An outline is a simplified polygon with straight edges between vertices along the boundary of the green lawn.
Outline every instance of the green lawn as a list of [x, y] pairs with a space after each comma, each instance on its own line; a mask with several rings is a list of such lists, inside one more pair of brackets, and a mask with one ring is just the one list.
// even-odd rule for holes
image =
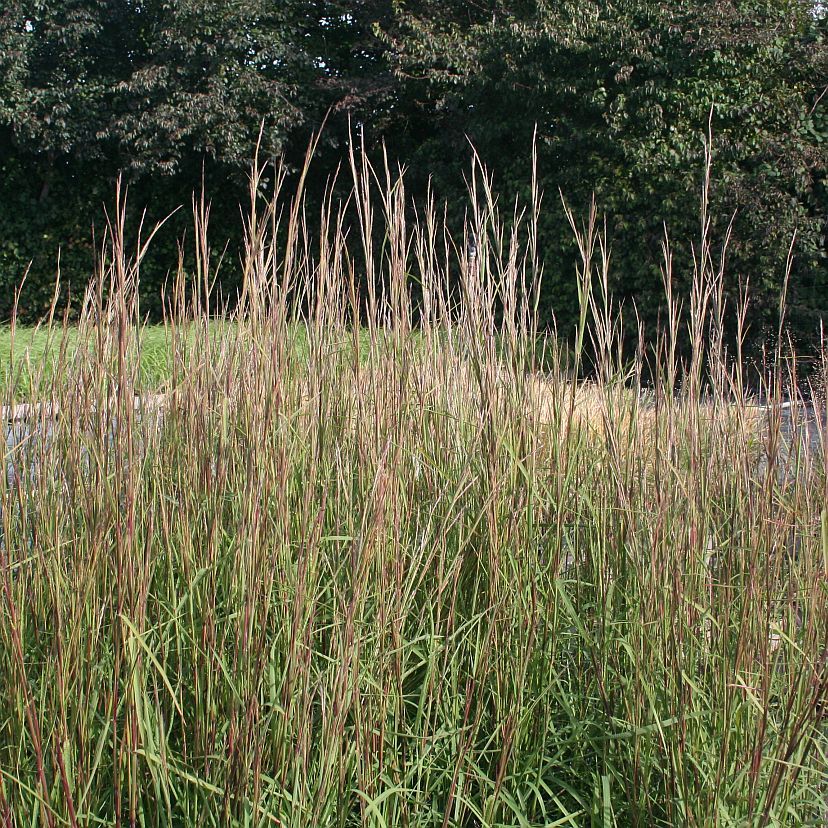
[[[5, 400], [12, 398], [16, 400], [36, 399], [48, 394], [55, 381], [56, 365], [61, 362], [60, 353], [65, 350], [65, 360], [71, 362], [78, 348], [79, 336], [76, 328], [61, 329], [33, 328], [17, 326], [12, 339], [11, 327], [0, 328], [0, 362], [2, 369], [0, 376], [0, 395]], [[170, 378], [172, 364], [170, 334], [162, 325], [144, 327], [140, 332], [140, 341], [138, 371], [138, 385], [141, 390], [151, 391], [161, 388]]]
[[[12, 328], [3, 325], [0, 329], [0, 399], [17, 401], [38, 400], [48, 396], [56, 381], [57, 364], [70, 364], [78, 349], [79, 335], [77, 327], [56, 328], [16, 326], [12, 348]], [[169, 386], [173, 377], [173, 336], [186, 347], [191, 346], [196, 335], [194, 330], [171, 329], [161, 323], [132, 329], [130, 340], [138, 343], [136, 389], [140, 393], [158, 392]], [[293, 355], [301, 361], [308, 358], [308, 333], [305, 325], [297, 324], [292, 327], [291, 346]], [[541, 368], [547, 367], [551, 357], [550, 339], [538, 336], [536, 360]], [[370, 349], [371, 335], [367, 329], [361, 328], [358, 334], [360, 362], [364, 364]], [[227, 322], [212, 322], [211, 335], [215, 341], [222, 330], [231, 331], [235, 325]], [[343, 334], [341, 348], [352, 354], [353, 346], [352, 334]], [[87, 338], [87, 347], [94, 348], [93, 339]], [[412, 341], [421, 343], [422, 339], [415, 333]], [[182, 364], [187, 358], [180, 353]], [[65, 352], [61, 363], [61, 351]]]

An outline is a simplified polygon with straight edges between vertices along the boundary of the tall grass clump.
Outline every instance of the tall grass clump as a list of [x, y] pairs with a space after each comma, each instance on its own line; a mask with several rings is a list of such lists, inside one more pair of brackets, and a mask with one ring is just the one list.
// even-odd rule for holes
[[[129, 247], [120, 201], [76, 330], [52, 321], [48, 384], [30, 366], [26, 383], [7, 382], [6, 404], [37, 403], [25, 424], [9, 426], [0, 495], [0, 824], [6, 826], [658, 826], [815, 825], [825, 818], [828, 542], [823, 418], [796, 388], [779, 350], [761, 389], [766, 408], [755, 407], [741, 374], [740, 330], [726, 337], [722, 267], [713, 257], [705, 205], [691, 297], [673, 295], [672, 258], [665, 243], [666, 324], [653, 351], [625, 354], [622, 318], [609, 293], [610, 252], [593, 208], [584, 220], [570, 213], [581, 261], [576, 274], [582, 312], [567, 361], [541, 342], [536, 306], [543, 266], [536, 233], [541, 196], [503, 218], [485, 172], [474, 172], [466, 237], [450, 234], [433, 202], [412, 221], [402, 175], [351, 155], [352, 196], [344, 205], [329, 199], [310, 232], [301, 189], [287, 200], [279, 170], [272, 199], [261, 199], [262, 169], [253, 169], [244, 261], [244, 289], [232, 313], [214, 303], [208, 205], [195, 203], [196, 273], [167, 296], [167, 394], [141, 397], [140, 263], [152, 233]], [[690, 358], [680, 362], [677, 342], [691, 341]], [[652, 392], [638, 393], [646, 363]]]

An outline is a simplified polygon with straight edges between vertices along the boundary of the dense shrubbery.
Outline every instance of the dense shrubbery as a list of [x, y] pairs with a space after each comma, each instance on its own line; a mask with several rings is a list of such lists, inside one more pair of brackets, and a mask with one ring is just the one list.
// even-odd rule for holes
[[[94, 260], [90, 227], [101, 223], [120, 171], [132, 189], [133, 222], [149, 204], [155, 219], [189, 200], [204, 176], [213, 204], [213, 238], [230, 240], [223, 276], [230, 293], [237, 283], [241, 230], [237, 207], [245, 197], [245, 172], [260, 133], [263, 154], [283, 154], [289, 170], [299, 170], [310, 133], [328, 116], [309, 189], [308, 220], [317, 217], [324, 183], [337, 166], [352, 123], [374, 150], [386, 139], [395, 159], [409, 164], [408, 194], [421, 208], [430, 185], [459, 227], [468, 205], [463, 177], [473, 145], [497, 171], [502, 213], [509, 215], [511, 197], [526, 193], [532, 137], [537, 134], [540, 182], [548, 197], [538, 237], [548, 265], [540, 310], [568, 330], [576, 305], [571, 272], [575, 253], [556, 191], [581, 208], [594, 193], [608, 218], [616, 274], [613, 289], [651, 322], [660, 312], [660, 249], [665, 221], [672, 231], [679, 291], [687, 287], [692, 273], [689, 243], [699, 235], [698, 198], [704, 173], [704, 140], [711, 120], [715, 146], [711, 213], [721, 218], [713, 233], [722, 242], [734, 214], [727, 293], [733, 297], [747, 278], [753, 287], [752, 330], [759, 338], [773, 321], [781, 271], [795, 230], [797, 239], [789, 296], [794, 333], [811, 342], [826, 308], [826, 186], [828, 50], [826, 23], [809, 3], [792, 0], [680, 4], [619, 0], [613, 3], [428, 0], [392, 4], [389, 0], [299, 2], [180, 3], [79, 0], [33, 4], [12, 0], [0, 16], [0, 315], [9, 315], [13, 293], [30, 259], [34, 261], [21, 306], [30, 319], [43, 312], [51, 292], [58, 246], [62, 248], [63, 272], [76, 286], [86, 280]], [[176, 263], [179, 220], [172, 220], [144, 268], [146, 310], [158, 314], [158, 287]]]

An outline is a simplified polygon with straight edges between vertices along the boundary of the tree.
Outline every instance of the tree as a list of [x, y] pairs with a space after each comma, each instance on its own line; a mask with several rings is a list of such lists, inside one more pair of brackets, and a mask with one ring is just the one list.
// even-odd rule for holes
[[[421, 197], [429, 184], [449, 201], [449, 215], [460, 223], [466, 203], [463, 175], [471, 158], [469, 139], [493, 171], [505, 199], [528, 194], [530, 144], [537, 129], [541, 181], [548, 193], [541, 231], [547, 277], [543, 310], [566, 327], [576, 305], [571, 234], [555, 199], [559, 187], [576, 209], [585, 207], [594, 191], [612, 229], [616, 297], [636, 304], [647, 321], [657, 319], [661, 294], [660, 245], [666, 220], [687, 277], [691, 242], [699, 233], [698, 207], [704, 166], [704, 141], [711, 110], [715, 152], [712, 203], [719, 239], [735, 211], [729, 290], [749, 276], [755, 291], [754, 331], [759, 335], [772, 319], [783, 263], [794, 228], [799, 234], [791, 292], [796, 326], [812, 334], [825, 312], [828, 106], [828, 21], [803, 0], [725, 0], [717, 4], [610, 0], [282, 0], [278, 4], [261, 0], [6, 0], [0, 16], [0, 277], [9, 298], [29, 258], [36, 262], [24, 309], [36, 317], [51, 294], [51, 276], [58, 243], [63, 243], [65, 270], [85, 278], [91, 262], [88, 229], [123, 171], [136, 210], [150, 204], [156, 219], [188, 200], [203, 178], [212, 196], [215, 235], [238, 240], [237, 208], [246, 188], [246, 172], [262, 127], [262, 153], [285, 155], [288, 167], [299, 167], [311, 134], [328, 118], [307, 196], [316, 201], [347, 147], [351, 129], [364, 128], [369, 147], [385, 140], [391, 155], [408, 164], [410, 192]], [[151, 292], [177, 259], [175, 244], [183, 224], [172, 222], [148, 267]]]
[[[314, 70], [314, 54], [303, 49], [306, 34], [312, 29], [303, 4], [295, 0], [274, 4], [257, 0], [222, 2], [147, 0], [69, 0], [29, 3], [11, 0], [0, 15], [0, 144], [6, 149], [0, 213], [1, 265], [6, 283], [18, 281], [27, 259], [33, 259], [38, 282], [48, 284], [59, 240], [73, 271], [88, 274], [90, 266], [89, 227], [101, 214], [101, 202], [111, 199], [116, 178], [122, 171], [132, 188], [135, 208], [151, 204], [157, 217], [188, 201], [202, 176], [219, 187], [226, 216], [235, 219], [245, 184], [245, 176], [262, 127], [263, 152], [277, 155], [305, 116]], [[176, 261], [174, 235], [167, 234], [166, 264], [158, 263], [154, 275], [157, 282]], [[49, 293], [27, 291], [24, 308], [36, 315]], [[0, 314], [9, 313], [7, 301]]]
[[[647, 321], [657, 319], [660, 294], [660, 243], [666, 221], [688, 267], [689, 242], [699, 234], [699, 197], [704, 167], [704, 138], [712, 109], [715, 153], [713, 207], [720, 239], [734, 209], [737, 213], [728, 289], [735, 293], [737, 280], [750, 276], [755, 292], [754, 332], [759, 335], [776, 307], [781, 269], [795, 228], [799, 239], [793, 295], [811, 309], [810, 323], [826, 310], [826, 300], [812, 286], [825, 283], [825, 98], [819, 97], [827, 82], [825, 24], [802, 2], [651, 3], [640, 0], [616, 0], [610, 3], [488, 0], [471, 5], [447, 0], [398, 4], [393, 28], [386, 32], [398, 76], [407, 83], [429, 125], [412, 167], [436, 168], [456, 200], [461, 187], [448, 168], [467, 155], [466, 135], [498, 174], [501, 187], [508, 198], [526, 188], [526, 160], [535, 126], [540, 144], [540, 170], [547, 192], [561, 190], [576, 207], [585, 205], [593, 191], [608, 214], [613, 235], [617, 299], [635, 301]], [[548, 205], [544, 218], [543, 239], [549, 275], [544, 296], [547, 313], [555, 312], [565, 328], [575, 305], [570, 235], [560, 211]]]

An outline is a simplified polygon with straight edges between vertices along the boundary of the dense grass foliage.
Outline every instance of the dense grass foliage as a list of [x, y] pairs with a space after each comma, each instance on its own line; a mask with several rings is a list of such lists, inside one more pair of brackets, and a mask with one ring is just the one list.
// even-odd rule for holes
[[[644, 354], [624, 356], [616, 315], [606, 291], [608, 258], [594, 215], [574, 226], [583, 257], [576, 278], [582, 306], [575, 350], [566, 369], [552, 356], [539, 372], [535, 312], [541, 267], [535, 244], [537, 195], [520, 232], [504, 238], [485, 180], [475, 179], [474, 246], [444, 238], [434, 211], [406, 225], [401, 184], [393, 179], [378, 201], [366, 163], [351, 159], [364, 254], [356, 261], [346, 255], [338, 216], [326, 215], [321, 237], [305, 236], [299, 196], [287, 207], [254, 201], [248, 225], [245, 295], [234, 318], [216, 322], [205, 290], [187, 304], [172, 297], [163, 334], [170, 359], [168, 393], [161, 404], [135, 401], [153, 334], [140, 336], [133, 302], [140, 269], [114, 230], [110, 304], [101, 307], [93, 290], [77, 331], [54, 330], [49, 395], [60, 415], [38, 414], [11, 434], [0, 491], [0, 817], [6, 825], [323, 826], [812, 825], [825, 816], [828, 541], [824, 455], [785, 442], [779, 368], [767, 377], [769, 409], [752, 409], [720, 331], [721, 279], [702, 238], [693, 297], [693, 359], [681, 372], [671, 356], [677, 306], [667, 262], [668, 323], [650, 373], [658, 379], [646, 406], [637, 390]], [[594, 384], [578, 383], [579, 362], [589, 336], [600, 359]], [[450, 293], [448, 271], [458, 249], [462, 295]], [[286, 223], [287, 248], [274, 231], [280, 215]], [[412, 274], [403, 267], [410, 244], [417, 264]], [[298, 325], [305, 330], [306, 348], [294, 347]], [[195, 235], [207, 249], [202, 212]], [[359, 271], [369, 287], [357, 296]]]

